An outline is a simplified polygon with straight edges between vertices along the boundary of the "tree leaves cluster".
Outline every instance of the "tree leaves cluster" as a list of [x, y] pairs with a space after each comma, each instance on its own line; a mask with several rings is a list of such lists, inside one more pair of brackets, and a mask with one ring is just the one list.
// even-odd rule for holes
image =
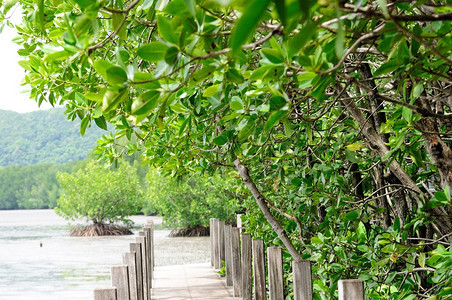
[[[452, 183], [452, 151], [450, 147], [451, 22], [451, 10], [446, 1], [301, 1], [291, 0], [217, 1], [213, 0], [129, 1], [37, 0], [20, 2], [24, 13], [22, 25], [17, 27], [27, 82], [31, 87], [31, 96], [40, 101], [65, 103], [70, 116], [81, 118], [82, 132], [93, 123], [103, 128], [107, 120], [117, 128], [116, 134], [105, 137], [98, 145], [98, 153], [112, 163], [124, 153], [142, 150], [146, 162], [164, 168], [172, 174], [183, 174], [188, 171], [213, 172], [236, 165], [254, 198], [245, 199], [246, 225], [254, 235], [264, 237], [268, 243], [284, 244], [294, 259], [308, 259], [314, 262], [314, 292], [319, 299], [333, 299], [338, 278], [359, 277], [366, 280], [370, 299], [445, 299], [452, 293], [450, 247], [452, 227], [450, 191]], [[127, 136], [132, 142], [122, 147], [117, 142]], [[2, 7], [5, 15], [9, 9], [9, 2]]]
[[157, 212], [162, 215], [165, 224], [177, 230], [182, 230], [188, 234], [191, 229], [195, 233], [201, 229], [209, 227], [209, 218], [217, 218], [229, 222], [235, 222], [236, 214], [240, 210], [239, 199], [239, 195], [235, 192], [237, 189], [235, 178], [229, 175], [221, 176], [217, 174], [210, 176], [203, 175], [189, 174], [180, 178], [168, 177], [155, 169], [151, 169], [147, 175], [148, 186], [145, 196], [143, 213], [152, 213]]
[[90, 161], [85, 168], [78, 170], [75, 174], [63, 173], [59, 173], [57, 177], [62, 189], [61, 195], [57, 202], [56, 212], [68, 220], [80, 221], [80, 220], [97, 225], [107, 224], [122, 223], [127, 226], [131, 226], [132, 222], [128, 217], [139, 213], [142, 206], [142, 192], [139, 179], [136, 173], [136, 169], [125, 163], [120, 164], [117, 169], [110, 169], [95, 161]]

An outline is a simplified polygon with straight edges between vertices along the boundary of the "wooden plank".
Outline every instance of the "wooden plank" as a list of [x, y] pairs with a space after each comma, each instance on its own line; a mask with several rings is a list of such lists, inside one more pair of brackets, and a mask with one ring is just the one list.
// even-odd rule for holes
[[128, 266], [129, 290], [130, 288], [130, 300], [138, 300], [138, 296], [137, 277], [137, 259], [136, 254], [135, 252], [131, 252], [129, 253], [123, 253], [123, 263]]
[[140, 244], [141, 248], [141, 266], [142, 270], [143, 290], [143, 299], [147, 300], [148, 298], [148, 293], [147, 274], [147, 270], [146, 249], [146, 244], [145, 237], [143, 236], [140, 236], [136, 237], [136, 243]]
[[263, 239], [253, 239], [252, 244], [253, 257], [254, 289], [254, 294], [255, 300], [267, 300], [266, 288], [266, 284], [265, 261], [265, 252], [264, 243]]
[[155, 264], [154, 251], [155, 242], [154, 241], [154, 234], [155, 226], [153, 220], [147, 220], [147, 222], [145, 225], [146, 228], [150, 228], [151, 229], [150, 232], [151, 235], [150, 240], [151, 248], [150, 246], [151, 258], [151, 266], [152, 272], [155, 268]]
[[364, 300], [364, 283], [362, 280], [354, 279], [351, 279], [347, 280], [339, 280], [338, 285], [339, 300]]
[[211, 266], [214, 267], [215, 256], [214, 253], [214, 240], [215, 242], [214, 235], [214, 218], [210, 218], [209, 221], [210, 243], [211, 262]]
[[219, 258], [219, 268], [222, 268], [223, 266], [223, 261], [225, 261], [225, 249], [224, 230], [225, 222], [220, 220], [218, 223], [218, 241], [219, 255], [218, 260]]
[[151, 236], [152, 236], [151, 232], [151, 228], [145, 226], [144, 229], [143, 228], [146, 238], [146, 248], [147, 252], [146, 255], [148, 270], [147, 268], [148, 274], [148, 285], [150, 291], [152, 287], [153, 272], [152, 263], [152, 243]]
[[112, 286], [117, 288], [117, 299], [120, 300], [130, 300], [130, 295], [128, 270], [128, 266], [126, 265], [122, 265], [120, 266], [112, 266], [111, 269], [111, 276]]
[[230, 225], [225, 225], [224, 235], [225, 237], [225, 259], [226, 279], [226, 285], [229, 286], [233, 286], [232, 271], [232, 259], [231, 238], [231, 232], [232, 226]]
[[141, 244], [137, 243], [130, 243], [130, 250], [134, 252], [135, 252], [136, 257], [137, 275], [137, 299], [140, 300], [144, 300], [143, 283], [142, 257], [141, 256], [142, 251], [141, 248]]
[[312, 276], [311, 263], [310, 261], [293, 261], [292, 264], [293, 277], [294, 295], [294, 300], [312, 300], [313, 298]]
[[110, 287], [112, 288], [96, 289], [94, 291], [94, 300], [117, 300], [116, 293], [116, 288], [114, 287]]
[[241, 266], [242, 272], [242, 300], [252, 300], [252, 242], [250, 234], [241, 234], [241, 260], [242, 268]]
[[242, 220], [241, 218], [243, 214], [237, 214], [236, 219], [237, 224], [237, 228], [242, 229]]
[[284, 300], [284, 279], [283, 275], [282, 254], [282, 247], [267, 247], [268, 259], [269, 286], [269, 300]]
[[219, 269], [221, 268], [220, 261], [220, 254], [218, 238], [219, 226], [219, 219], [215, 218], [214, 221], [214, 249], [213, 247], [214, 254], [214, 269]]
[[242, 292], [241, 281], [241, 269], [240, 246], [240, 228], [233, 227], [231, 231], [231, 240], [232, 258], [232, 262], [233, 284], [233, 293], [234, 297], [241, 297]]

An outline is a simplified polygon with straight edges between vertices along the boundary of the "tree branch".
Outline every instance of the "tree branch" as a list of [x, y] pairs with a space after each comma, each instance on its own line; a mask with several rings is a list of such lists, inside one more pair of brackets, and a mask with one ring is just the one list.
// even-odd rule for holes
[[234, 162], [239, 174], [244, 182], [247, 186], [249, 190], [252, 194], [268, 222], [269, 222], [271, 226], [285, 246], [292, 257], [295, 261], [301, 261], [303, 260], [299, 252], [295, 248], [293, 244], [289, 238], [287, 234], [280, 224], [273, 215], [270, 210], [265, 199], [258, 189], [249, 175], [248, 170], [241, 162], [238, 158]]

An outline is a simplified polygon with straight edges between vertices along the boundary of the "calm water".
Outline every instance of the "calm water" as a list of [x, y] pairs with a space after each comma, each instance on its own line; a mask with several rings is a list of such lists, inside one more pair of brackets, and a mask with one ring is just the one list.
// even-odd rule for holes
[[[110, 266], [122, 264], [122, 252], [129, 252], [129, 243], [135, 242], [135, 236], [105, 237], [68, 237], [68, 227], [66, 221], [57, 215], [51, 210], [20, 210], [18, 211], [0, 211], [0, 299], [21, 299], [25, 300], [34, 299], [93, 299], [93, 289], [99, 287], [106, 287], [110, 285]], [[168, 238], [168, 230], [157, 230], [155, 234], [155, 249], [156, 265], [164, 265], [209, 262], [210, 258], [208, 238]], [[150, 217], [136, 216], [132, 218], [137, 226], [141, 227]], [[160, 218], [153, 218], [156, 224], [162, 223]]]

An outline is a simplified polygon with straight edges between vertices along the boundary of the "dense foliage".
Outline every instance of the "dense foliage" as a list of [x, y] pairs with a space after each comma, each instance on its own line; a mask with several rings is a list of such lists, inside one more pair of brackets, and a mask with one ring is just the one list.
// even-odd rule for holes
[[177, 178], [165, 176], [156, 170], [152, 168], [147, 175], [148, 185], [144, 213], [151, 213], [156, 211], [162, 216], [166, 225], [178, 229], [182, 229], [189, 234], [190, 230], [196, 231], [203, 227], [209, 227], [209, 218], [218, 218], [227, 222], [234, 222], [236, 214], [239, 209], [239, 202], [238, 195], [233, 191], [236, 189], [235, 180], [229, 176], [221, 176], [217, 174], [212, 176], [199, 175], [188, 175], [181, 178]]
[[[254, 198], [246, 198], [246, 226], [254, 235], [264, 237], [268, 243], [283, 243], [292, 258], [313, 260], [315, 294], [318, 299], [334, 299], [338, 278], [359, 277], [366, 280], [366, 294], [372, 299], [446, 299], [452, 292], [452, 258], [450, 246], [452, 227], [450, 190], [452, 185], [451, 112], [451, 9], [446, 1], [412, 1], [366, 0], [333, 1], [261, 0], [244, 1], [185, 0], [155, 1], [19, 0], [23, 10], [23, 25], [17, 27], [27, 82], [31, 85], [31, 96], [38, 101], [65, 102], [70, 117], [80, 116], [82, 132], [93, 122], [103, 127], [106, 119], [118, 129], [116, 135], [105, 137], [98, 147], [104, 158], [112, 162], [125, 153], [142, 150], [146, 161], [177, 174], [193, 171], [213, 172], [235, 167]], [[118, 138], [133, 137], [130, 144], [118, 147]], [[7, 1], [4, 5], [5, 14], [15, 1]]]
[[0, 167], [0, 209], [36, 209], [53, 208], [56, 206], [57, 200], [60, 194], [60, 187], [56, 177], [57, 172], [71, 172], [76, 169], [80, 163], [73, 162], [64, 164], [40, 164], [28, 166], [12, 166]]
[[75, 174], [63, 173], [59, 173], [57, 177], [62, 189], [62, 193], [57, 202], [56, 212], [68, 220], [83, 220], [87, 222], [91, 222], [96, 225], [119, 223], [123, 223], [128, 226], [131, 225], [131, 221], [126, 217], [137, 214], [140, 210], [142, 201], [142, 194], [136, 170], [126, 163], [121, 163], [117, 169], [110, 169], [95, 161], [90, 161], [84, 169], [79, 169]]
[[76, 161], [86, 159], [86, 154], [95, 147], [95, 141], [107, 132], [99, 128], [93, 128], [87, 131], [84, 137], [80, 136], [80, 122], [69, 122], [63, 113], [64, 108], [58, 108], [43, 111], [38, 111], [21, 114], [15, 112], [0, 110], [0, 153], [0, 166], [13, 165], [28, 165], [46, 163], [66, 163], [70, 161]]

